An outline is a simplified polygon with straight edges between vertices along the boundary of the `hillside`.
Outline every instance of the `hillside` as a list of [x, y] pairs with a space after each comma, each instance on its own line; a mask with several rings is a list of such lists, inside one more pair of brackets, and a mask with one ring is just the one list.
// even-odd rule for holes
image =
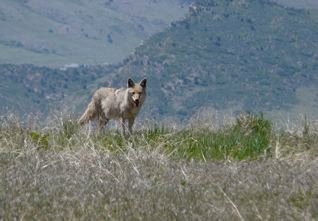
[[150, 97], [148, 104], [151, 115], [177, 116], [181, 118], [187, 118], [203, 107], [210, 107], [221, 110], [226, 109], [273, 113], [284, 112], [310, 114], [315, 114], [317, 109], [318, 69], [318, 26], [308, 11], [288, 8], [264, 0], [254, 1], [250, 0], [242, 2], [221, 0], [209, 1], [199, 0], [188, 15], [185, 20], [172, 23], [171, 27], [164, 32], [157, 34], [136, 49], [135, 53], [112, 80], [116, 82], [122, 82], [133, 73], [141, 78], [145, 76], [149, 77]]
[[1, 29], [0, 42], [0, 63], [22, 64], [27, 63], [43, 66], [61, 66], [74, 63], [83, 64], [98, 64], [119, 62], [130, 53], [145, 39], [154, 33], [164, 29], [172, 21], [180, 19], [186, 13], [187, 7], [186, 0], [163, 0], [159, 1], [151, 0], [140, 0], [132, 4], [128, 1], [120, 0], [67, 1], [63, 0], [48, 1], [34, 0], [2, 0], [0, 6], [0, 25]]
[[[44, 117], [57, 110], [64, 110], [62, 111], [73, 110], [76, 108], [76, 104], [83, 103], [83, 97], [89, 96], [90, 85], [94, 82], [93, 88], [97, 87], [98, 80], [103, 77], [104, 72], [109, 73], [118, 68], [116, 65], [102, 66], [81, 66], [76, 68], [60, 69], [55, 69], [44, 67], [39, 67], [32, 65], [0, 65], [0, 98], [1, 102], [0, 109], [0, 114], [14, 113], [25, 117], [32, 113]], [[64, 105], [67, 104], [72, 101], [72, 105]]]
[[308, 11], [283, 7], [277, 4], [261, 0], [255, 1], [249, 0], [244, 2], [221, 0], [209, 1], [199, 0], [190, 10], [184, 20], [172, 23], [166, 30], [151, 37], [138, 47], [133, 54], [117, 65], [89, 66], [85, 65], [75, 68], [61, 69], [41, 68], [30, 65], [0, 65], [1, 79], [0, 87], [2, 99], [1, 114], [12, 109], [25, 114], [36, 111], [47, 115], [48, 111], [58, 108], [82, 112], [94, 90], [102, 85], [120, 87], [125, 86], [128, 77], [138, 80], [144, 77], [148, 77], [148, 98], [142, 114], [149, 117], [162, 118], [187, 119], [200, 110], [207, 108], [219, 110], [262, 112], [271, 115], [283, 114], [287, 116], [294, 114], [306, 114], [310, 116], [317, 116], [318, 86], [317, 67], [318, 53], [318, 25], [315, 16]]
[[316, 8], [317, 10], [318, 6], [318, 1], [314, 0], [282, 0], [275, 0], [273, 1], [283, 5], [290, 7], [299, 8], [311, 9]]

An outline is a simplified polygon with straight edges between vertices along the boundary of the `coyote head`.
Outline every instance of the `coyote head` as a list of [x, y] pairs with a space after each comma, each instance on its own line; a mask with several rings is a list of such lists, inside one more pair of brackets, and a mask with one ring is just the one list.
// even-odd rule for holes
[[129, 78], [128, 81], [128, 94], [129, 94], [128, 98], [130, 103], [134, 104], [134, 106], [139, 107], [144, 102], [146, 95], [146, 87], [147, 79], [144, 79], [137, 84], [135, 84], [133, 80]]

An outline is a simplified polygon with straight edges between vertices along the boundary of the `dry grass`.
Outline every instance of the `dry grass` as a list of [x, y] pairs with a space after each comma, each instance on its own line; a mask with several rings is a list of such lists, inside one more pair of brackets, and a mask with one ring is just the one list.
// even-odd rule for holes
[[269, 145], [270, 153], [262, 154], [255, 160], [238, 160], [231, 158], [220, 160], [211, 159], [199, 160], [177, 158], [167, 151], [165, 142], [178, 142], [177, 135], [180, 131], [151, 130], [142, 132], [128, 139], [123, 139], [114, 132], [110, 135], [88, 137], [69, 120], [58, 121], [45, 128], [34, 125], [23, 126], [19, 120], [11, 119], [1, 121], [0, 134], [0, 220], [314, 220], [318, 219], [318, 181], [317, 133], [311, 129], [302, 134], [282, 131], [273, 132]]

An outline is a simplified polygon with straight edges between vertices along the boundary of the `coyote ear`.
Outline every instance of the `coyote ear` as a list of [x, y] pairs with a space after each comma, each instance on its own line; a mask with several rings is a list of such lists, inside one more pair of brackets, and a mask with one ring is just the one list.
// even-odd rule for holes
[[128, 85], [129, 89], [130, 87], [134, 87], [135, 84], [132, 79], [129, 78], [128, 81]]
[[143, 79], [140, 83], [140, 86], [144, 88], [146, 88], [147, 79]]

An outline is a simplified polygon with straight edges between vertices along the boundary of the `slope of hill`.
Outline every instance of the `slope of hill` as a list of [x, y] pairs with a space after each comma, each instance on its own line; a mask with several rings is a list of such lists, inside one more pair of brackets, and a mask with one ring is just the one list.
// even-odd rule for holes
[[52, 1], [32, 0], [2, 0], [0, 6], [0, 26], [1, 30], [0, 41], [0, 63], [4, 63], [21, 64], [26, 63], [49, 66], [60, 66], [71, 63], [88, 64], [98, 64], [119, 62], [130, 53], [140, 44], [142, 40], [147, 38], [152, 34], [167, 27], [170, 22], [181, 18], [186, 12], [187, 6], [186, 0], [165, 0], [161, 1], [147, 0], [141, 0], [133, 3], [128, 1], [120, 0], [67, 1], [61, 0]]
[[[242, 111], [276, 113], [280, 111], [287, 113], [297, 112], [317, 114], [318, 88], [318, 26], [317, 22], [308, 11], [283, 7], [277, 4], [262, 0], [231, 1], [227, 0], [199, 0], [190, 9], [188, 14], [184, 20], [172, 23], [168, 29], [151, 37], [135, 50], [135, 53], [116, 66], [100, 66], [95, 70], [96, 78], [90, 78], [93, 66], [84, 66], [63, 71], [56, 69], [40, 69], [44, 79], [51, 75], [50, 84], [58, 85], [58, 90], [52, 90], [43, 84], [39, 84], [44, 90], [43, 94], [28, 92], [37, 100], [40, 109], [47, 110], [52, 103], [67, 102], [68, 106], [84, 108], [93, 91], [101, 85], [124, 86], [128, 77], [132, 77], [137, 80], [145, 77], [149, 78], [148, 89], [149, 95], [142, 114], [153, 117], [170, 117], [185, 119], [190, 117], [202, 108], [214, 108], [220, 110], [228, 109]], [[16, 76], [23, 75], [27, 76], [25, 68], [32, 77], [39, 71], [37, 67], [26, 68], [19, 66], [14, 66], [12, 71]], [[20, 94], [18, 89], [6, 96], [9, 104], [18, 101], [28, 88], [26, 81]], [[19, 103], [21, 111], [31, 106], [34, 110], [34, 100], [27, 104]], [[8, 73], [5, 80], [13, 84], [19, 84], [20, 78], [12, 79]], [[52, 102], [49, 98], [57, 93], [64, 92]], [[10, 88], [1, 87], [1, 95], [5, 95]], [[74, 76], [71, 82], [67, 81], [64, 76]], [[1, 65], [0, 69], [7, 68]], [[86, 82], [83, 87], [82, 81]]]
[[288, 7], [303, 8], [309, 9], [318, 8], [318, 1], [314, 0], [273, 0], [276, 2], [280, 4], [288, 6]]
[[127, 64], [120, 69], [119, 74], [113, 77], [114, 82], [122, 82], [133, 73], [141, 77], [145, 76], [149, 77], [150, 94], [149, 105], [151, 115], [171, 115], [181, 117], [189, 117], [201, 107], [206, 106], [221, 109], [270, 112], [298, 110], [298, 106], [303, 106], [310, 96], [311, 103], [301, 109], [305, 113], [313, 113], [317, 106], [318, 96], [316, 92], [318, 88], [318, 65], [318, 25], [311, 17], [308, 11], [286, 8], [271, 2], [262, 0], [256, 1], [199, 0], [196, 5], [191, 8], [190, 13], [185, 20], [173, 23], [169, 29], [164, 32], [155, 35], [138, 48]]
[[[93, 88], [97, 87], [99, 79], [103, 77], [105, 72], [110, 73], [119, 67], [115, 65], [103, 66], [81, 66], [76, 68], [60, 69], [55, 69], [44, 67], [39, 67], [32, 65], [16, 65], [8, 64], [6, 65], [0, 65], [0, 98], [1, 102], [0, 109], [0, 115], [14, 112], [15, 114], [19, 114], [24, 117], [32, 113], [34, 113], [40, 117], [42, 116], [46, 117], [50, 112], [63, 109], [64, 110], [73, 110], [76, 108], [76, 104], [83, 103], [83, 98], [88, 98], [90, 95], [88, 91], [93, 90], [91, 87], [92, 82], [94, 82]], [[64, 105], [69, 103], [72, 102], [72, 105]]]

